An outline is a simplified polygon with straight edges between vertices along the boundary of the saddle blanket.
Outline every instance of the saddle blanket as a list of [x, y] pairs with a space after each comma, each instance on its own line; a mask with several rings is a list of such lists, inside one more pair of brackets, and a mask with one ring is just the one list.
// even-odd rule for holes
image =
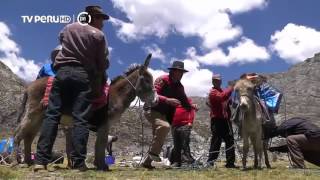
[[[100, 108], [107, 104], [108, 100], [109, 87], [111, 87], [106, 83], [102, 90], [103, 92], [101, 96], [93, 100], [92, 101], [93, 109], [95, 110]], [[49, 96], [51, 91], [54, 79], [54, 77], [49, 77], [47, 82], [45, 92], [43, 97], [41, 101], [42, 105], [47, 108], [49, 100]]]

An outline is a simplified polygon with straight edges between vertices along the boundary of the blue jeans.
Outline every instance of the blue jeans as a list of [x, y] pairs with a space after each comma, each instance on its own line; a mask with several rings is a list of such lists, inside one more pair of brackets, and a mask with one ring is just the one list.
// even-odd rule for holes
[[47, 165], [51, 159], [53, 145], [57, 134], [58, 126], [62, 113], [66, 112], [72, 115], [73, 119], [72, 142], [73, 150], [71, 153], [72, 164], [74, 168], [85, 166], [86, 148], [89, 134], [88, 125], [88, 121], [91, 116], [91, 89], [88, 77], [88, 74], [82, 66], [65, 66], [58, 69], [54, 80], [49, 98], [49, 102], [41, 128], [41, 133], [37, 145], [36, 164]]

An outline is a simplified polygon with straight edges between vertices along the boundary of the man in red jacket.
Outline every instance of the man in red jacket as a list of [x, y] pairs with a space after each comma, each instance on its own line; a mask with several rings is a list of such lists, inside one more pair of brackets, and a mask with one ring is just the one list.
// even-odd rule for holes
[[211, 110], [210, 114], [211, 120], [211, 130], [212, 134], [211, 143], [209, 151], [209, 156], [207, 161], [209, 165], [214, 165], [214, 162], [218, 157], [222, 141], [224, 140], [226, 147], [226, 158], [227, 162], [225, 167], [230, 168], [235, 168], [234, 161], [235, 163], [235, 154], [234, 141], [231, 121], [230, 120], [230, 110], [228, 105], [230, 97], [233, 91], [233, 87], [229, 87], [225, 90], [221, 89], [221, 84], [222, 80], [220, 74], [213, 74], [212, 81], [213, 86], [209, 94], [209, 105]]
[[155, 168], [151, 164], [152, 161], [161, 161], [159, 156], [166, 137], [170, 129], [170, 125], [177, 106], [180, 105], [189, 111], [191, 110], [192, 106], [189, 102], [184, 90], [183, 86], [180, 82], [184, 73], [189, 72], [184, 69], [184, 63], [180, 61], [175, 61], [169, 69], [169, 75], [165, 75], [158, 77], [155, 81], [154, 85], [158, 95], [159, 99], [158, 104], [153, 107], [144, 107], [145, 112], [144, 114], [146, 118], [152, 125], [153, 138], [150, 149], [148, 153], [144, 158], [141, 165], [146, 168], [151, 169]]

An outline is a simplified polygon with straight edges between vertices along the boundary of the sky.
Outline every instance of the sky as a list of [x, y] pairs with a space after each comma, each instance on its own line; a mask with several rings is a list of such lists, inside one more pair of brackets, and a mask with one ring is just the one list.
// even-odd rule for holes
[[26, 81], [33, 81], [44, 63], [50, 62], [50, 53], [58, 44], [58, 33], [67, 23], [61, 22], [53, 23], [47, 22], [23, 21], [23, 17], [50, 16], [58, 17], [69, 16], [72, 20], [89, 5], [99, 5], [112, 18], [105, 22], [103, 30], [107, 39], [110, 53], [110, 67], [107, 71], [111, 79], [123, 73], [132, 63], [142, 63], [148, 53], [153, 53], [153, 58], [148, 68], [155, 78], [168, 72], [167, 68], [176, 60], [183, 61], [188, 72], [184, 74], [182, 81], [188, 96], [206, 96], [211, 86], [211, 79], [212, 73], [222, 74], [224, 85], [227, 81], [236, 79], [244, 72], [271, 73], [287, 71], [291, 66], [313, 56], [320, 51], [320, 10], [320, 1], [316, 0], [181, 0], [99, 0], [87, 1], [71, 0], [39, 1], [1, 0], [0, 23], [0, 61], [7, 65], [13, 72]]

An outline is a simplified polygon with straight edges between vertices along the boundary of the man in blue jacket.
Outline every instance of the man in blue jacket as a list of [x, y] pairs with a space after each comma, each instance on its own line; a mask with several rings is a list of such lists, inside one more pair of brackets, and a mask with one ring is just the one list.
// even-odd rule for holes
[[44, 64], [42, 68], [40, 70], [36, 79], [39, 79], [43, 77], [51, 76], [55, 76], [55, 74], [53, 70], [53, 65], [55, 61], [55, 59], [58, 53], [62, 50], [62, 46], [60, 45], [59, 45], [54, 49], [52, 50], [51, 55], [51, 59], [52, 63], [48, 63]]

